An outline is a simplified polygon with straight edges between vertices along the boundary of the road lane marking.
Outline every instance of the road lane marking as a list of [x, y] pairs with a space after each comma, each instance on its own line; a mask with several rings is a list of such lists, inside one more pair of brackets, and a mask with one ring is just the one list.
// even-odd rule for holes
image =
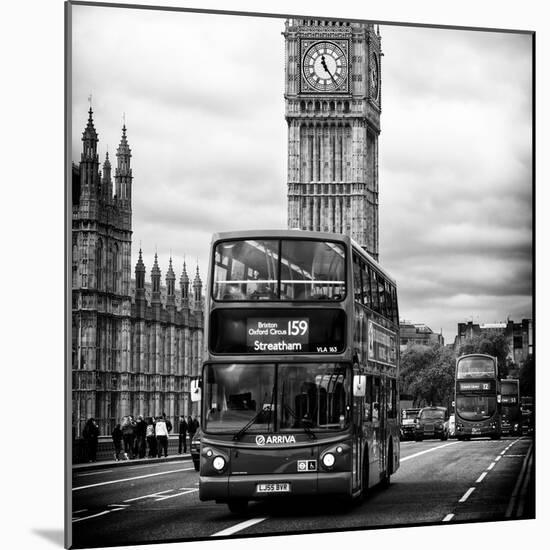
[[127, 504], [110, 504], [107, 506], [111, 507], [115, 507], [119, 508], [121, 507], [123, 508], [131, 506]]
[[493, 469], [496, 464], [496, 462], [492, 462], [487, 469], [487, 471], [489, 471]]
[[480, 483], [485, 477], [487, 475], [487, 471], [486, 471], [482, 473], [476, 481], [476, 483]]
[[525, 454], [517, 454], [515, 455], [509, 454], [504, 456], [507, 458], [516, 458], [520, 457], [522, 458], [526, 456]]
[[254, 518], [240, 523], [211, 535], [212, 537], [221, 536], [228, 536], [261, 522], [266, 520], [268, 518]]
[[455, 514], [452, 513], [448, 514], [448, 515], [444, 517], [442, 521], [444, 522], [448, 522], [455, 516], [453, 515]]
[[[137, 466], [131, 466], [126, 469], [130, 470], [137, 469], [150, 468], [156, 465], [165, 465], [162, 463], [151, 463], [153, 464], [149, 464]], [[182, 465], [184, 462], [190, 462], [190, 459], [185, 459], [181, 461]]]
[[161, 491], [151, 494], [141, 496], [128, 499], [122, 502], [131, 502], [142, 499], [152, 497], [173, 491], [173, 489], [166, 489], [168, 490]]
[[404, 462], [405, 461], [419, 456], [439, 449], [446, 447], [450, 445], [454, 445], [458, 443], [458, 441], [454, 441], [456, 442], [453, 442], [442, 445], [425, 450], [403, 458], [400, 458], [400, 462]]
[[73, 514], [76, 514], [88, 511], [88, 509], [83, 509], [74, 511], [73, 510]]
[[72, 491], [76, 491], [110, 484], [119, 483], [130, 481], [134, 481], [134, 480], [163, 475], [185, 471], [194, 470], [194, 466], [189, 468], [186, 468], [155, 473], [138, 476], [127, 478], [108, 481], [98, 483], [94, 484], [77, 487], [72, 488]]
[[198, 489], [194, 488], [195, 489], [190, 489], [183, 492], [178, 493], [173, 495], [163, 496], [165, 497], [156, 498], [155, 501], [160, 501], [176, 497], [184, 495], [190, 493], [198, 491]]
[[77, 474], [76, 473], [76, 477], [80, 477], [94, 475], [99, 475], [97, 474], [112, 472], [112, 470], [99, 470], [97, 471], [87, 473]]
[[458, 502], [460, 503], [465, 502], [475, 489], [475, 487], [470, 487], [466, 492], [461, 498]]
[[109, 513], [113, 510], [105, 510], [107, 511], [100, 512], [100, 513], [89, 516], [87, 516], [83, 518], [72, 519], [73, 524], [75, 522], [83, 521], [89, 519], [90, 519], [104, 515]]

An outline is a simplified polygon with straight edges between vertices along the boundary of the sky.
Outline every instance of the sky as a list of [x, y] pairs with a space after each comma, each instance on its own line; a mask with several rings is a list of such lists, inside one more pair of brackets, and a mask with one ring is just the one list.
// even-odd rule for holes
[[[164, 279], [170, 255], [178, 278], [185, 259], [190, 274], [199, 264], [203, 282], [206, 278], [208, 247], [213, 231], [286, 227], [287, 129], [284, 114], [284, 19], [275, 18], [169, 12], [73, 5], [72, 62], [72, 160], [78, 162], [91, 94], [101, 161], [108, 150], [113, 166], [124, 120], [132, 153], [133, 187], [133, 267], [141, 245], [148, 279], [156, 250]], [[382, 105], [379, 166], [380, 262], [397, 280], [401, 318], [442, 331], [447, 344], [453, 342], [458, 322], [491, 323], [532, 317], [532, 39], [526, 34], [382, 25]]]

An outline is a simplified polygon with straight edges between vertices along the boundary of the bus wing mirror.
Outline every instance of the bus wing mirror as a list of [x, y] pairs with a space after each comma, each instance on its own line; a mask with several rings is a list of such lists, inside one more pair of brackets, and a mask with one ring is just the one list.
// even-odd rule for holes
[[191, 380], [190, 387], [191, 400], [192, 402], [196, 402], [201, 400], [201, 389], [200, 384], [198, 379], [196, 380]]
[[366, 392], [366, 375], [355, 375], [353, 379], [353, 397], [364, 397]]

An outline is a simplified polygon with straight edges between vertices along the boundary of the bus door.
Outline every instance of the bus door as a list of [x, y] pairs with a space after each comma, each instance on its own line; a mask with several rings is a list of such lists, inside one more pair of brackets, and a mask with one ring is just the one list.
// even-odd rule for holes
[[387, 409], [388, 403], [387, 401], [389, 388], [388, 387], [389, 382], [386, 376], [382, 376], [380, 379], [380, 406], [379, 417], [380, 421], [379, 436], [379, 446], [380, 450], [379, 457], [379, 464], [380, 472], [385, 471], [387, 467], [387, 447], [386, 443], [387, 439]]
[[381, 404], [382, 395], [381, 388], [381, 380], [379, 376], [373, 376], [373, 409], [372, 414], [373, 436], [373, 456], [378, 462], [379, 467], [378, 472], [380, 474], [380, 468], [383, 463], [382, 449], [381, 416], [383, 418]]
[[361, 479], [362, 441], [362, 433], [361, 416], [363, 405], [362, 406], [363, 398], [357, 396], [354, 400], [353, 412], [354, 416], [354, 422], [353, 439], [352, 443], [353, 447], [353, 466], [352, 464], [353, 471], [352, 480], [353, 488], [356, 489], [360, 486]]
[[364, 396], [358, 397], [353, 396], [353, 438], [352, 442], [353, 448], [352, 483], [354, 490], [360, 487], [361, 479], [361, 474], [363, 438], [363, 422]]

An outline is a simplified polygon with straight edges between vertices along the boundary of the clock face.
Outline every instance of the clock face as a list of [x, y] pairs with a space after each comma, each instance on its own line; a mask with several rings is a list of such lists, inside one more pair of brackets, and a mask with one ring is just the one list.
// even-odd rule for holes
[[332, 92], [345, 90], [348, 72], [348, 64], [346, 56], [342, 48], [333, 42], [325, 41], [321, 41], [313, 44], [305, 53], [303, 57], [302, 67], [303, 77], [310, 87], [319, 92]]
[[371, 97], [378, 100], [379, 90], [378, 61], [377, 56], [373, 54], [371, 59], [370, 76], [370, 83]]

